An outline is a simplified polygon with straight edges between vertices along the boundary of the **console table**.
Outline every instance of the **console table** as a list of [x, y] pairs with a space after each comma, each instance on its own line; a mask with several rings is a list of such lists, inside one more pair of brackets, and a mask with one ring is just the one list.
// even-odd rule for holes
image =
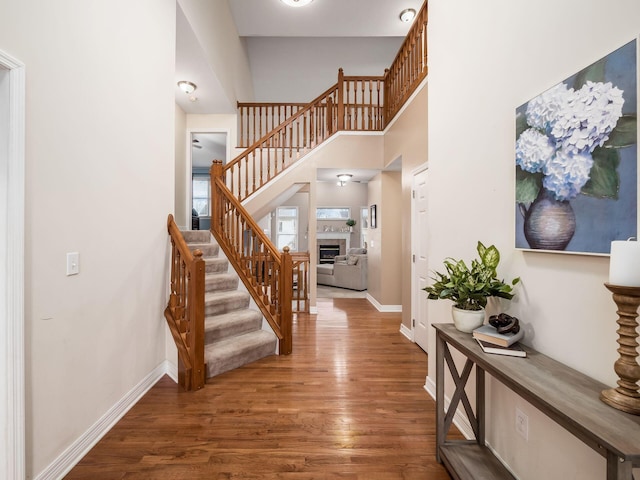
[[[536, 351], [526, 347], [527, 357], [521, 358], [488, 354], [483, 352], [471, 334], [459, 332], [452, 324], [433, 324], [437, 334], [436, 347], [436, 459], [444, 464], [455, 480], [475, 479], [488, 480], [514, 479], [510, 472], [500, 463], [485, 445], [485, 372], [498, 380], [586, 444], [606, 458], [606, 480], [633, 480], [633, 467], [640, 467], [640, 417], [622, 412], [606, 405], [599, 398], [600, 392], [609, 387]], [[462, 403], [476, 438], [475, 440], [448, 440], [447, 437], [456, 409]], [[444, 395], [444, 367], [445, 361], [455, 384], [455, 390], [448, 408], [445, 412]], [[474, 364], [476, 368], [476, 382], [475, 415], [465, 389]], [[451, 355], [450, 346], [466, 357], [466, 362], [462, 371], [458, 372]]]

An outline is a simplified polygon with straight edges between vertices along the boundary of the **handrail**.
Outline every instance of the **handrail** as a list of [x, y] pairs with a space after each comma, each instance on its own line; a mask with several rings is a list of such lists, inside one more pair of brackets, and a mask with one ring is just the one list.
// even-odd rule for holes
[[170, 297], [164, 314], [178, 351], [178, 373], [179, 385], [187, 391], [197, 390], [204, 387], [206, 370], [204, 359], [204, 317], [205, 263], [200, 250], [195, 250], [192, 254], [171, 214], [167, 221], [167, 226], [172, 248], [171, 254]]
[[258, 307], [280, 341], [280, 354], [289, 354], [292, 350], [292, 306], [293, 272], [292, 259], [287, 246], [281, 254], [223, 181], [223, 168], [221, 160], [214, 160], [210, 170], [212, 191], [212, 215], [211, 230], [217, 242], [223, 250]]

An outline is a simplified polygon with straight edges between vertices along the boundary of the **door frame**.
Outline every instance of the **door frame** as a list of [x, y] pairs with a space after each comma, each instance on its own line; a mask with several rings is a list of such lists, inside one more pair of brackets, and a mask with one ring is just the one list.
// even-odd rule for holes
[[5, 183], [7, 198], [6, 212], [1, 217], [0, 231], [3, 237], [0, 243], [0, 250], [6, 261], [6, 268], [2, 278], [5, 302], [6, 325], [0, 327], [4, 343], [0, 350], [0, 372], [7, 372], [6, 397], [0, 399], [1, 423], [6, 429], [6, 451], [0, 454], [0, 476], [4, 478], [25, 478], [25, 393], [24, 280], [25, 170], [25, 68], [24, 64], [0, 50], [0, 68], [8, 71], [8, 93], [1, 94], [10, 101], [0, 103], [0, 108], [6, 109], [2, 114], [8, 113], [7, 152], [0, 151], [0, 167], [7, 173], [0, 182]]
[[411, 225], [411, 253], [412, 257], [411, 264], [411, 323], [411, 339], [415, 344], [415, 337], [416, 321], [415, 317], [418, 310], [418, 295], [421, 293], [417, 290], [418, 286], [416, 280], [416, 270], [415, 257], [417, 249], [417, 245], [420, 240], [418, 233], [416, 218], [416, 200], [415, 196], [416, 186], [416, 177], [428, 169], [428, 161], [411, 170]]
[[230, 161], [231, 142], [230, 140], [231, 136], [230, 129], [220, 128], [188, 128], [186, 131], [186, 159], [185, 164], [186, 168], [185, 177], [186, 182], [185, 191], [186, 196], [185, 201], [186, 212], [185, 213], [187, 221], [187, 230], [191, 229], [192, 196], [192, 173], [193, 169], [192, 164], [192, 154], [193, 150], [192, 145], [192, 134], [202, 134], [213, 133], [226, 134], [226, 158], [222, 159], [224, 164]]

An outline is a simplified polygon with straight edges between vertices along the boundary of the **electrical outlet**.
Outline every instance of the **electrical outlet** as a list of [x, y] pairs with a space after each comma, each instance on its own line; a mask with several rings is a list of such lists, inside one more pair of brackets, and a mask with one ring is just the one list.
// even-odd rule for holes
[[516, 432], [520, 434], [528, 442], [528, 416], [518, 408], [516, 406], [515, 413], [515, 426]]

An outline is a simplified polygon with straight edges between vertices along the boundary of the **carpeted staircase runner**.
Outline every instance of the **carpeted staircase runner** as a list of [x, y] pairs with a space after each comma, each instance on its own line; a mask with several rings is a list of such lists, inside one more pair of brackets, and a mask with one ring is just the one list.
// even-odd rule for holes
[[261, 329], [263, 318], [261, 312], [249, 308], [250, 296], [247, 292], [238, 290], [239, 280], [235, 272], [229, 272], [229, 261], [223, 256], [219, 256], [219, 247], [214, 241], [209, 231], [182, 231], [183, 235], [191, 250], [200, 249], [206, 262], [205, 285], [205, 361], [207, 365], [207, 377], [211, 377], [276, 353], [277, 338], [273, 332]]

